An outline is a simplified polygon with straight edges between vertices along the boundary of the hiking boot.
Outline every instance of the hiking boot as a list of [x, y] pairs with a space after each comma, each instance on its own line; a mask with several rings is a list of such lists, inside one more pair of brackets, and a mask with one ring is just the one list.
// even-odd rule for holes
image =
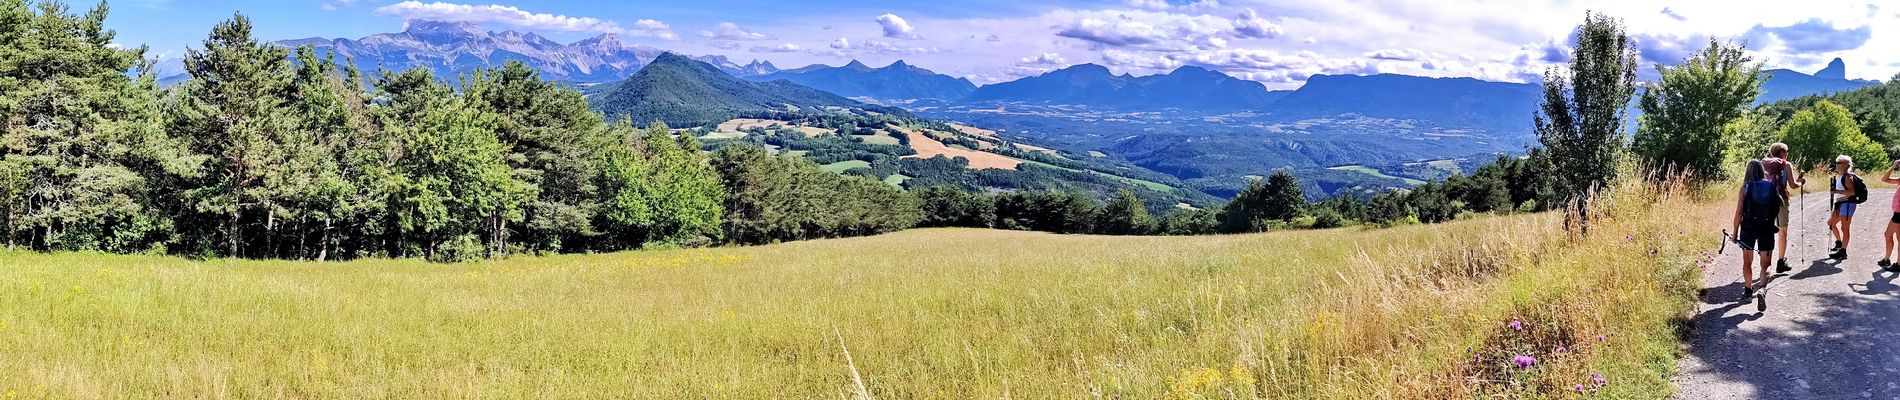
[[1778, 273], [1787, 273], [1792, 269], [1785, 258], [1782, 258], [1777, 261], [1775, 271]]
[[1834, 246], [1830, 248], [1830, 252], [1838, 251], [1843, 250], [1843, 244], [1840, 240], [1835, 240], [1833, 245]]
[[1882, 270], [1887, 270], [1892, 272], [1894, 265], [1889, 259], [1881, 259], [1877, 264]]
[[1745, 304], [1751, 302], [1754, 297], [1756, 293], [1756, 289], [1752, 287], [1745, 287], [1740, 302]]
[[1836, 260], [1844, 260], [1848, 258], [1847, 251], [1844, 249], [1839, 249], [1832, 254], [1831, 257]]

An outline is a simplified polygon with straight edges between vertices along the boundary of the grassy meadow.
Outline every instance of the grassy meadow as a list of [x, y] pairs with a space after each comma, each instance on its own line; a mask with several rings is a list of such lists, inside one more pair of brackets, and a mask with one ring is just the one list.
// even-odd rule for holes
[[[1668, 389], [1679, 344], [1672, 322], [1690, 311], [1699, 256], [1715, 248], [1721, 201], [1670, 191], [1622, 188], [1587, 238], [1569, 243], [1559, 214], [1483, 217], [1438, 225], [1200, 237], [1105, 237], [962, 229], [923, 229], [873, 237], [749, 247], [538, 257], [466, 264], [381, 260], [328, 263], [273, 261], [196, 261], [172, 257], [0, 252], [0, 390], [8, 398], [1284, 398], [1658, 397]], [[1519, 368], [1516, 355], [1537, 359]]]

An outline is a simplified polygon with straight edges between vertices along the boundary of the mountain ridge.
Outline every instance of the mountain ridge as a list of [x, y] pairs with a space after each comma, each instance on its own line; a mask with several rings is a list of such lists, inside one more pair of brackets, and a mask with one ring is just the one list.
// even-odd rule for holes
[[817, 64], [792, 70], [784, 70], [773, 73], [750, 76], [744, 79], [759, 81], [782, 79], [847, 97], [864, 97], [888, 100], [908, 100], [929, 99], [943, 101], [952, 101], [962, 98], [978, 88], [975, 84], [964, 78], [953, 77], [911, 65], [900, 59], [885, 67], [874, 68], [854, 59], [845, 65], [838, 67]]
[[[476, 69], [497, 67], [509, 61], [520, 61], [542, 72], [548, 79], [589, 83], [611, 82], [625, 79], [666, 52], [653, 47], [627, 44], [618, 34], [606, 33], [565, 44], [553, 41], [532, 32], [488, 31], [473, 23], [424, 20], [410, 20], [400, 32], [376, 34], [357, 39], [315, 37], [274, 41], [275, 45], [286, 47], [312, 46], [322, 54], [353, 60], [357, 67], [368, 71], [383, 70], [402, 70], [419, 67], [430, 69], [445, 78], [469, 73]], [[722, 55], [691, 57], [710, 64], [729, 74], [752, 75], [776, 72], [777, 68], [767, 61], [754, 60], [746, 64], [734, 62]]]

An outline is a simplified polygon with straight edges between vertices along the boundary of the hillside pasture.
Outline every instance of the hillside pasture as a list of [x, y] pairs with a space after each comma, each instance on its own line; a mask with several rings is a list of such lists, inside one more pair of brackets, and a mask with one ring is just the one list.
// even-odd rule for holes
[[968, 169], [1016, 169], [1021, 164], [1019, 160], [998, 154], [973, 150], [950, 147], [935, 139], [921, 133], [901, 126], [891, 125], [888, 129], [907, 136], [909, 144], [918, 154], [909, 157], [929, 158], [941, 155], [947, 158], [963, 157], [969, 160]]
[[834, 130], [802, 125], [790, 125], [783, 121], [749, 118], [737, 118], [720, 123], [716, 126], [715, 133], [722, 133], [735, 132], [739, 133], [738, 137], [743, 137], [745, 132], [755, 128], [770, 130], [785, 129], [791, 129], [809, 138], [835, 134]]
[[[1521, 215], [1371, 230], [1357, 228], [1205, 237], [1108, 237], [965, 229], [921, 229], [880, 236], [744, 247], [529, 257], [465, 264], [435, 264], [412, 260], [329, 262], [194, 260], [173, 257], [0, 252], [0, 391], [23, 398], [836, 398], [1533, 398], [1573, 398], [1572, 385], [1587, 385], [1592, 398], [1655, 398], [1664, 396], [1678, 343], [1670, 321], [1688, 310], [1696, 252], [1712, 250], [1719, 202], [1662, 195], [1619, 197], [1587, 237], [1568, 242], [1558, 214]], [[1511, 367], [1513, 354], [1537, 357], [1535, 368]], [[1607, 377], [1607, 385], [1591, 385], [1592, 373]]]

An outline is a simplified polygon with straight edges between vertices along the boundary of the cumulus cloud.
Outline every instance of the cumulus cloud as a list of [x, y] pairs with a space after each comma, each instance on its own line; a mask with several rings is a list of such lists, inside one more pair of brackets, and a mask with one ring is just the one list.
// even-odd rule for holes
[[914, 32], [914, 28], [903, 18], [894, 14], [887, 13], [876, 17], [875, 21], [881, 25], [884, 37], [891, 38], [916, 40], [922, 38]]
[[1282, 33], [1282, 28], [1250, 9], [1240, 9], [1234, 18], [1224, 18], [1211, 15], [1167, 12], [1128, 11], [1116, 13], [1085, 13], [1071, 22], [1057, 25], [1057, 36], [1081, 40], [1102, 48], [1140, 48], [1150, 50], [1185, 51], [1215, 49], [1229, 47], [1234, 40], [1275, 38]]
[[656, 20], [646, 19], [636, 21], [633, 28], [623, 28], [616, 22], [587, 17], [576, 17], [554, 14], [529, 12], [512, 6], [463, 4], [439, 2], [426, 3], [410, 0], [377, 8], [374, 13], [411, 19], [419, 19], [500, 24], [529, 29], [557, 31], [610, 33], [649, 36], [670, 40], [679, 38], [668, 25]]
[[1812, 53], [1827, 52], [1857, 49], [1868, 42], [1872, 34], [1871, 26], [1863, 26], [1848, 28], [1837, 28], [1832, 24], [1817, 17], [1791, 25], [1774, 27], [1757, 24], [1742, 35], [1751, 43], [1756, 44], [1778, 43], [1792, 51]]
[[1067, 60], [1058, 53], [1043, 53], [1033, 57], [1026, 57], [1019, 60], [1018, 64], [1025, 65], [1067, 65]]
[[1258, 16], [1254, 9], [1247, 8], [1233, 21], [1235, 35], [1241, 38], [1275, 38], [1281, 34], [1281, 28], [1265, 19]]
[[750, 48], [749, 51], [757, 53], [785, 53], [802, 51], [805, 48], [792, 43], [783, 43], [776, 46], [755, 46]]

